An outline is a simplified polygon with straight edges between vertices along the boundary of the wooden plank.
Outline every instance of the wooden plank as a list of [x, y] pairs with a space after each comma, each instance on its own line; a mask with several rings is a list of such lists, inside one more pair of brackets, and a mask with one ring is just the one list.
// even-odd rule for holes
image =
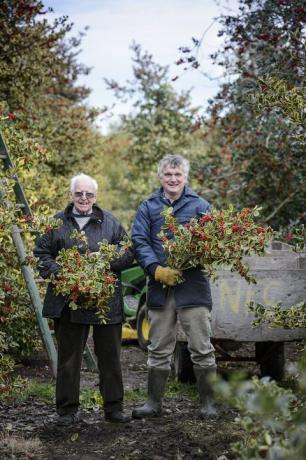
[[250, 301], [268, 306], [281, 302], [284, 309], [296, 304], [306, 299], [306, 270], [272, 270], [268, 269], [266, 270], [251, 270], [257, 281], [257, 284], [249, 284], [237, 274], [225, 270], [219, 273], [219, 279], [211, 283], [213, 300], [212, 319], [212, 325], [213, 337], [219, 339], [226, 339], [238, 341], [285, 341], [298, 340], [306, 338], [306, 329], [298, 329], [286, 330], [282, 328], [271, 329], [266, 325], [254, 328], [251, 323], [255, 317], [248, 311], [247, 306]]
[[[218, 270], [218, 278], [211, 284], [213, 303], [211, 315], [212, 338], [222, 340], [232, 340], [237, 342], [290, 341], [306, 339], [306, 329], [298, 328], [294, 329], [272, 328], [265, 324], [255, 328], [251, 325], [254, 317], [247, 307], [250, 301], [261, 304], [267, 307], [280, 303], [284, 309], [306, 300], [306, 260], [305, 253], [294, 253], [287, 244], [280, 243], [269, 248], [267, 254], [261, 257], [257, 256], [244, 258], [244, 262], [248, 263], [251, 272], [257, 280], [257, 284], [248, 284], [238, 273], [234, 273], [229, 270]], [[179, 324], [177, 337], [179, 341], [185, 341], [186, 337]]]

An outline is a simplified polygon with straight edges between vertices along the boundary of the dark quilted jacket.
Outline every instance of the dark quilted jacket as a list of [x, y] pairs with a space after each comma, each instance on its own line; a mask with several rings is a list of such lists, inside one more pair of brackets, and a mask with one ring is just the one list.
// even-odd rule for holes
[[[58, 271], [59, 267], [55, 260], [59, 251], [63, 248], [68, 249], [76, 243], [69, 236], [75, 229], [80, 230], [78, 225], [72, 215], [73, 204], [71, 202], [64, 211], [58, 213], [55, 217], [64, 221], [62, 226], [47, 233], [40, 237], [37, 243], [34, 251], [34, 255], [39, 258], [39, 270], [40, 274], [44, 279], [48, 278], [50, 274]], [[109, 212], [93, 205], [93, 215], [83, 229], [88, 239], [90, 252], [98, 251], [98, 243], [104, 239], [113, 244], [118, 244], [123, 238], [126, 233], [118, 220]], [[49, 283], [44, 302], [43, 313], [43, 317], [54, 318], [60, 317], [67, 300], [64, 296], [55, 294], [51, 283]], [[122, 322], [123, 314], [123, 306], [121, 282], [119, 280], [114, 297], [109, 304], [108, 320], [107, 324], [114, 324]], [[99, 324], [99, 320], [92, 310], [81, 310], [71, 311], [71, 321], [86, 324]], [[133, 251], [130, 250], [121, 257], [114, 261], [111, 268], [117, 275], [120, 279], [120, 271], [130, 266], [134, 258]]]

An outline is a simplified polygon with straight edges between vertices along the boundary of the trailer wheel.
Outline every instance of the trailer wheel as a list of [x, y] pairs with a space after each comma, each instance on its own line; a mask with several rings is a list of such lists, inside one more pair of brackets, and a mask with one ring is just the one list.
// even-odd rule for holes
[[281, 381], [284, 376], [285, 363], [284, 342], [256, 342], [255, 346], [256, 354], [256, 359], [260, 367], [262, 377], [268, 376], [272, 378], [277, 381]]
[[196, 380], [195, 375], [193, 369], [193, 364], [190, 357], [190, 353], [187, 347], [187, 342], [177, 342], [174, 353], [173, 366], [174, 376], [179, 382], [184, 383], [194, 383]]
[[140, 308], [137, 317], [137, 337], [139, 345], [142, 350], [147, 350], [147, 347], [149, 343], [149, 327], [150, 329], [146, 308], [146, 304], [143, 304]]

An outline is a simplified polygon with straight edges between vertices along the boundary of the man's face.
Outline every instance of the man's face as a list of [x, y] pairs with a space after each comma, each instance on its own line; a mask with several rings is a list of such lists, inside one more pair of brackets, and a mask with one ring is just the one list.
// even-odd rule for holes
[[181, 195], [183, 191], [185, 185], [187, 181], [187, 178], [184, 173], [182, 167], [173, 167], [169, 166], [165, 167], [161, 174], [160, 178], [160, 182], [166, 196], [167, 197], [173, 200], [178, 199]]
[[74, 206], [79, 213], [84, 214], [88, 213], [91, 209], [92, 205], [96, 202], [96, 191], [93, 185], [90, 181], [84, 180], [80, 180], [75, 184], [75, 188], [72, 194], [72, 198]]

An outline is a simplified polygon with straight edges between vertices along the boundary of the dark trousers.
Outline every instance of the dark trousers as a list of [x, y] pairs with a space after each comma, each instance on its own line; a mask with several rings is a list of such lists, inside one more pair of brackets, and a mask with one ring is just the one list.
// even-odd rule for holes
[[[79, 404], [80, 382], [80, 376], [83, 354], [89, 332], [89, 325], [70, 322], [70, 311], [65, 307], [61, 317], [54, 320], [54, 328], [57, 341], [58, 351], [58, 363], [56, 385], [56, 407], [58, 414], [62, 415], [77, 412]], [[93, 332], [94, 350], [97, 358], [99, 373], [99, 384], [100, 390], [104, 403], [104, 411], [109, 412], [122, 409], [123, 393], [123, 388], [120, 358], [122, 325], [120, 324], [113, 324], [111, 325], [93, 325]]]

